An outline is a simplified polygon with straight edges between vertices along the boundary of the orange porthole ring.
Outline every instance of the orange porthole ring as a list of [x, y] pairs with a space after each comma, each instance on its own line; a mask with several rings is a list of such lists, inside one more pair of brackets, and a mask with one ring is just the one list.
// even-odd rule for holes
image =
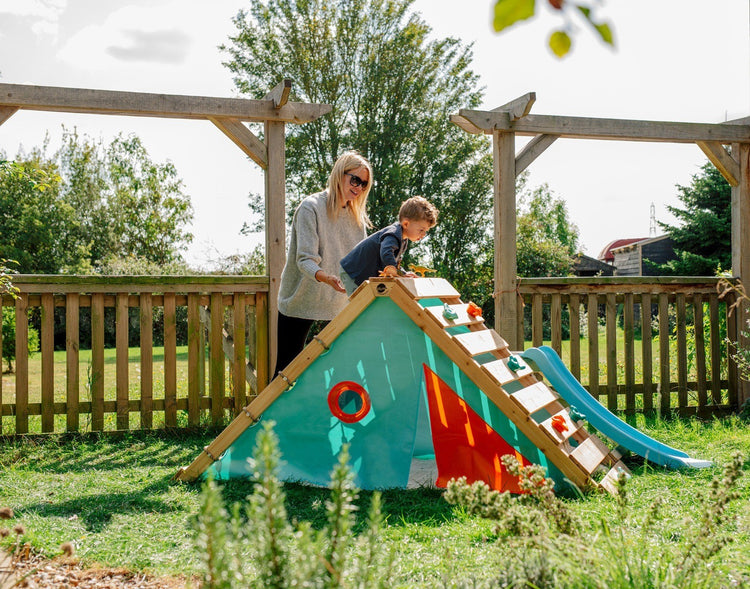
[[[359, 421], [365, 417], [369, 412], [371, 408], [371, 402], [370, 397], [366, 390], [359, 384], [351, 381], [342, 381], [333, 387], [328, 394], [328, 403], [331, 413], [340, 420], [346, 423], [354, 423]], [[362, 403], [360, 409], [354, 413], [347, 413], [342, 410], [339, 404], [340, 397], [348, 390], [358, 395]]]

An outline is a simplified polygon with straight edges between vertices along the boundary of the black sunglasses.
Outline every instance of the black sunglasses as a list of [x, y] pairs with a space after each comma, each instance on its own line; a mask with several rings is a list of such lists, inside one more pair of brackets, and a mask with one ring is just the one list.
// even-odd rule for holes
[[344, 174], [350, 176], [350, 182], [353, 187], [359, 187], [361, 186], [364, 190], [367, 186], [369, 181], [364, 180], [357, 176], [353, 174], [349, 173]]

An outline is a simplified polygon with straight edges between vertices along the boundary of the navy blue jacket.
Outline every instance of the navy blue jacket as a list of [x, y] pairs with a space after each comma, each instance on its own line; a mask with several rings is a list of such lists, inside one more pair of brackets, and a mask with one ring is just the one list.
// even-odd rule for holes
[[403, 255], [409, 242], [403, 238], [402, 229], [400, 222], [396, 222], [363, 239], [340, 262], [342, 267], [358, 286], [370, 277], [377, 277], [386, 266], [392, 265], [398, 269]]

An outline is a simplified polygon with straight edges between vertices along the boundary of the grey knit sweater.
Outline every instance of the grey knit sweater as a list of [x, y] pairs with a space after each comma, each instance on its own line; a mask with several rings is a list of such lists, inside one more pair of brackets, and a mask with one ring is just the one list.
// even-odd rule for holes
[[339, 262], [354, 246], [366, 237], [366, 229], [358, 225], [350, 209], [342, 212], [336, 220], [328, 216], [327, 207], [328, 192], [324, 191], [307, 197], [301, 202], [294, 215], [286, 264], [282, 272], [278, 303], [279, 311], [286, 316], [318, 320], [331, 320], [345, 307], [348, 301], [346, 294], [337, 292], [330, 286], [315, 279], [316, 272], [320, 270], [338, 277], [340, 271]]

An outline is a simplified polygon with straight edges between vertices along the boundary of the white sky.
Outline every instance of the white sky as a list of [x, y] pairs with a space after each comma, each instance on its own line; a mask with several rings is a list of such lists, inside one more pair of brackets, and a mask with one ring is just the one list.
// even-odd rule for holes
[[[579, 23], [571, 55], [559, 61], [546, 48], [546, 37], [560, 21], [543, 0], [537, 0], [538, 18], [498, 35], [491, 30], [492, 0], [416, 0], [413, 6], [433, 28], [435, 36], [456, 36], [474, 44], [474, 68], [485, 90], [485, 108], [492, 109], [532, 90], [538, 97], [531, 113], [579, 116], [691, 122], [720, 122], [750, 115], [750, 50], [748, 2], [741, 0], [608, 0], [596, 10], [613, 25], [617, 47], [614, 51], [598, 41], [588, 29]], [[225, 97], [236, 95], [217, 46], [235, 32], [230, 18], [253, 0], [0, 0], [0, 82]], [[13, 157], [21, 145], [27, 150], [41, 144], [48, 130], [54, 147], [63, 125], [108, 143], [118, 132], [139, 134], [154, 160], [174, 162], [195, 208], [194, 242], [186, 254], [187, 261], [200, 266], [220, 256], [249, 250], [257, 240], [238, 234], [248, 216], [247, 193], [263, 191], [261, 170], [210, 122], [19, 112], [0, 127], [0, 150]], [[649, 236], [651, 202], [660, 221], [671, 221], [665, 205], [679, 205], [675, 184], [687, 185], [706, 159], [695, 145], [600, 141], [558, 140], [530, 168], [532, 186], [547, 182], [553, 192], [567, 202], [571, 218], [579, 226], [583, 251], [594, 256], [613, 238]]]

